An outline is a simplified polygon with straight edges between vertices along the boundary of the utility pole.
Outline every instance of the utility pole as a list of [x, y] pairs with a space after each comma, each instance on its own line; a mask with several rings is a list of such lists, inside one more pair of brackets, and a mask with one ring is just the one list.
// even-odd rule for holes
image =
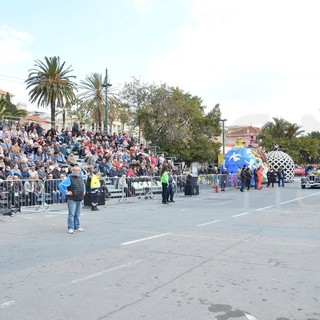
[[112, 84], [108, 83], [108, 69], [106, 68], [105, 82], [101, 85], [105, 88], [105, 116], [104, 127], [104, 131], [105, 135], [107, 135], [109, 130], [108, 129], [109, 114], [108, 101], [108, 87], [112, 86]]
[[223, 156], [224, 158], [225, 154], [225, 121], [226, 123], [227, 119], [220, 119], [220, 120], [222, 123], [222, 143], [223, 151], [222, 149]]

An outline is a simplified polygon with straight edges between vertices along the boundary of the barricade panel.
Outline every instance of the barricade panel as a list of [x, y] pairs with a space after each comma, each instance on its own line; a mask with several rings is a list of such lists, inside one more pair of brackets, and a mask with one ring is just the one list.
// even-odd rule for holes
[[[11, 208], [30, 207], [35, 206], [36, 210], [41, 209], [45, 210], [49, 207], [66, 203], [66, 198], [59, 190], [59, 184], [62, 179], [53, 179], [51, 175], [44, 181], [37, 179], [20, 180], [16, 175], [13, 179], [5, 180], [0, 183], [0, 208]], [[130, 177], [123, 176], [119, 177], [101, 177], [101, 187], [99, 191], [99, 205], [104, 205], [107, 203], [119, 203], [127, 201], [136, 201], [142, 199], [161, 199], [162, 193], [162, 184], [159, 176], [150, 176]], [[202, 174], [199, 178], [199, 190], [208, 188], [213, 189], [218, 187], [220, 191], [223, 187], [225, 190], [238, 188], [238, 179], [236, 174], [222, 175], [224, 174]], [[185, 190], [187, 179], [187, 175], [173, 175], [173, 185], [174, 197], [180, 197], [185, 196]], [[90, 189], [88, 189], [85, 197], [84, 206], [91, 206], [91, 198]]]

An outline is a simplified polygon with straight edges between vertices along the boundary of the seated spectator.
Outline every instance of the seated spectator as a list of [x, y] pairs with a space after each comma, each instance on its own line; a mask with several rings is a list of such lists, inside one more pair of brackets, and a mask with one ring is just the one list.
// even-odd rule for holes
[[73, 144], [72, 133], [71, 131], [68, 131], [64, 138], [64, 142], [68, 147], [72, 147]]
[[52, 169], [53, 179], [59, 179], [61, 174], [60, 169], [58, 164], [55, 164], [53, 170]]
[[53, 179], [53, 175], [52, 173], [48, 175], [48, 180], [45, 181], [45, 186], [44, 184], [45, 192], [51, 195], [52, 203], [59, 203], [60, 201], [60, 192], [58, 186], [58, 185], [60, 182], [60, 180], [55, 180]]
[[0, 168], [5, 169], [4, 157], [2, 156], [0, 156]]
[[103, 175], [107, 175], [109, 170], [108, 171], [109, 164], [108, 166], [107, 160], [106, 158], [102, 158], [102, 160], [99, 164], [99, 170]]
[[8, 176], [12, 176], [13, 178], [13, 175], [11, 171], [11, 167], [10, 166], [6, 166], [3, 174], [4, 176], [4, 178], [6, 181]]
[[56, 162], [61, 165], [62, 164], [66, 164], [66, 159], [62, 152], [61, 151], [57, 151], [59, 152], [56, 154]]
[[28, 157], [28, 159], [27, 164], [29, 168], [36, 165], [35, 164], [35, 163], [33, 159], [33, 154], [30, 154]]
[[46, 174], [45, 168], [43, 163], [41, 163], [38, 168], [37, 171], [37, 172], [39, 179], [43, 181], [44, 180], [45, 180], [47, 175]]
[[14, 169], [11, 169], [12, 176], [16, 175], [20, 177], [20, 178], [22, 177], [21, 174], [21, 170], [19, 168], [18, 164], [15, 164], [13, 168]]
[[73, 152], [70, 152], [68, 156], [67, 155], [67, 160], [68, 164], [72, 165], [76, 165], [77, 163], [77, 161]]
[[13, 141], [13, 143], [11, 147], [11, 151], [13, 155], [21, 154], [20, 153], [20, 148], [18, 144], [18, 141], [14, 140], [16, 141]]
[[66, 158], [69, 154], [69, 152], [67, 148], [67, 144], [65, 143], [63, 143], [60, 147], [59, 149]]
[[114, 164], [109, 172], [109, 177], [114, 178], [114, 177], [118, 177], [118, 173], [117, 169], [115, 165]]
[[134, 177], [135, 175], [133, 170], [131, 170], [133, 169], [129, 167], [128, 169], [127, 167], [127, 176], [130, 177]]
[[38, 173], [37, 173], [35, 165], [34, 165], [32, 166], [31, 166], [29, 170], [29, 174], [31, 179], [34, 178], [35, 175], [38, 175]]
[[26, 196], [26, 200], [27, 204], [32, 206], [38, 203], [39, 200], [42, 200], [42, 197], [43, 185], [37, 174], [30, 179], [31, 180], [26, 180], [24, 185], [24, 189]]
[[22, 170], [20, 170], [21, 174], [21, 179], [24, 180], [30, 179], [30, 177], [29, 168], [27, 167], [22, 167]]

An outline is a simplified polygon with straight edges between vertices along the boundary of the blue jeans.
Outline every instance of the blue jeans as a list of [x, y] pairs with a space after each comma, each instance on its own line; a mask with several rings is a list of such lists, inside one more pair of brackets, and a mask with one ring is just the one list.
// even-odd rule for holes
[[173, 201], [174, 193], [174, 186], [171, 184], [169, 184], [167, 190], [167, 201], [171, 201], [171, 202]]
[[278, 180], [278, 184], [279, 188], [280, 186], [284, 187], [284, 178], [282, 177], [281, 176]]
[[56, 191], [51, 191], [52, 202], [55, 203], [59, 203], [60, 201], [60, 192]]
[[76, 230], [80, 228], [80, 218], [79, 220], [80, 214], [80, 210], [82, 201], [76, 201], [69, 199], [67, 200], [68, 210], [68, 230], [73, 229], [71, 230]]

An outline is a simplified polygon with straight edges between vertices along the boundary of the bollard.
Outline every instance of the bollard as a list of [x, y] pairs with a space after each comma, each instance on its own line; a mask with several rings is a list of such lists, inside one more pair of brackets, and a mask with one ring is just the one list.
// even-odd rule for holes
[[218, 193], [219, 191], [219, 187], [217, 183], [215, 187], [215, 192]]

